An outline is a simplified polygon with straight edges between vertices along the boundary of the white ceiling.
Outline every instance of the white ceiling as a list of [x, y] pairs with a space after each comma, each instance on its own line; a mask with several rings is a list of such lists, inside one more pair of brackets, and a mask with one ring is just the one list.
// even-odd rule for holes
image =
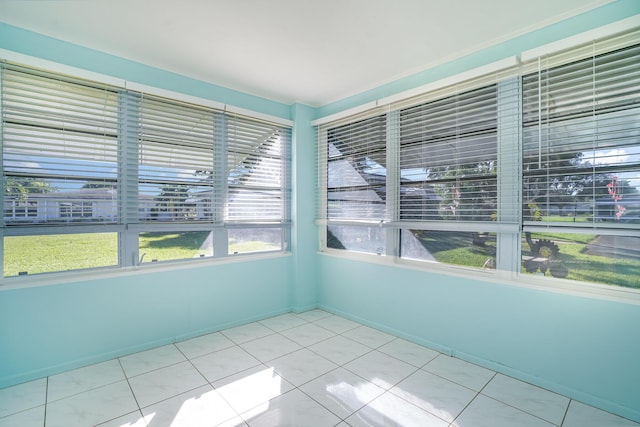
[[375, 87], [600, 6], [610, 0], [234, 0], [0, 0], [0, 20], [12, 25], [208, 82], [286, 103], [300, 102], [314, 106], [323, 105]]

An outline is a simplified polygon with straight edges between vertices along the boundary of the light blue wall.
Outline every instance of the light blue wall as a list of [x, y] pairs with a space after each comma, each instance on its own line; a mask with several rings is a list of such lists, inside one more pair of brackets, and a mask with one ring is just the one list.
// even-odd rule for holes
[[456, 356], [634, 419], [640, 419], [640, 369], [638, 363], [640, 352], [640, 306], [587, 298], [432, 273], [399, 267], [360, 262], [332, 256], [320, 256], [320, 306], [331, 311]]
[[70, 281], [69, 283], [0, 291], [0, 388], [6, 386], [104, 360], [290, 311], [292, 307], [291, 268], [291, 255], [276, 258], [120, 276], [116, 278]]
[[293, 187], [292, 213], [293, 217], [292, 240], [294, 261], [293, 265], [294, 295], [294, 311], [304, 311], [316, 307], [318, 301], [317, 290], [318, 267], [316, 261], [318, 245], [318, 233], [314, 220], [316, 216], [315, 208], [316, 204], [316, 160], [317, 154], [314, 133], [311, 122], [314, 112], [313, 108], [300, 104], [292, 105], [292, 116], [295, 122], [293, 133], [293, 169], [292, 173]]

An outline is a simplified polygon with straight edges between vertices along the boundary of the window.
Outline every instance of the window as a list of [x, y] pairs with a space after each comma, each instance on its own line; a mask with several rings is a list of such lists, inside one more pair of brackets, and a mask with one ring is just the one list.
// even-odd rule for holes
[[[495, 266], [496, 250], [496, 235], [489, 236], [486, 222], [497, 221], [497, 195], [498, 85], [492, 84], [400, 110], [400, 195], [399, 214], [401, 223], [418, 223], [419, 228], [401, 229], [400, 256], [404, 258], [458, 265], [481, 267], [489, 265]], [[451, 223], [446, 230], [433, 228], [432, 222]], [[465, 230], [454, 231], [461, 223], [465, 223]]]
[[640, 92], [640, 65], [637, 60], [640, 53], [640, 44], [628, 48], [540, 71], [523, 76], [523, 169], [524, 173], [523, 192], [526, 206], [525, 223], [535, 225], [535, 221], [593, 223], [606, 227], [622, 224], [640, 223], [640, 199], [636, 198], [639, 175], [640, 141], [638, 131]]
[[380, 101], [375, 109], [333, 121], [318, 121], [321, 242], [324, 249], [369, 253], [434, 264], [509, 271], [514, 275], [532, 275], [640, 289], [640, 61], [640, 46], [635, 32], [531, 61], [522, 65], [386, 105]]
[[[290, 183], [290, 128], [286, 125], [202, 106], [7, 63], [1, 65], [2, 121], [3, 225], [3, 275], [9, 276], [102, 267], [133, 266], [143, 263], [221, 257], [242, 253], [285, 251], [288, 246]], [[45, 265], [25, 256], [26, 253], [39, 253], [49, 248]]]
[[[386, 172], [386, 116], [382, 115], [329, 129], [327, 133], [327, 217], [331, 220], [359, 220], [382, 221], [389, 220], [386, 203]], [[340, 225], [336, 223], [327, 227], [327, 247], [381, 254], [385, 253], [386, 236], [383, 230], [355, 225]]]
[[137, 170], [138, 194], [140, 221], [179, 222], [191, 222], [212, 221], [211, 208], [213, 204], [214, 136], [216, 125], [214, 112], [210, 109], [146, 95], [140, 100], [140, 128]]
[[65, 218], [69, 219], [78, 218], [89, 218], [93, 217], [93, 202], [59, 202], [59, 212], [60, 218]]
[[[117, 166], [118, 162], [118, 93], [112, 88], [4, 64], [2, 71], [2, 164], [4, 179], [4, 201], [5, 211], [16, 203], [24, 205], [40, 204], [33, 222], [51, 225], [66, 221], [71, 218], [81, 218], [95, 223], [118, 222], [117, 211], [100, 212], [103, 215], [92, 215], [91, 200], [106, 200], [109, 208], [112, 195], [103, 190], [118, 186]], [[24, 225], [24, 217], [5, 217], [5, 226]], [[14, 220], [19, 220], [19, 224], [14, 224]]]
[[511, 80], [505, 84], [480, 84], [475, 87], [458, 87], [451, 91], [434, 94], [426, 100], [417, 100], [406, 105], [391, 106], [386, 113], [372, 112], [371, 117], [357, 118], [350, 122], [320, 126], [319, 133], [323, 139], [321, 165], [325, 164], [326, 201], [320, 214], [326, 218], [326, 248], [395, 256], [408, 259], [475, 267], [496, 266], [496, 230], [507, 220], [506, 215], [498, 215], [498, 186], [508, 187], [498, 180], [498, 142], [516, 134], [498, 130], [498, 123], [517, 116], [517, 112], [499, 113], [500, 108], [517, 100], [518, 91], [508, 90], [515, 83]]
[[227, 146], [225, 174], [226, 186], [223, 217], [225, 222], [239, 224], [257, 222], [264, 223], [286, 221], [289, 217], [286, 201], [290, 197], [288, 188], [287, 165], [290, 161], [287, 142], [289, 138], [286, 130], [271, 124], [248, 119], [237, 115], [228, 115], [225, 130], [225, 139]]
[[138, 234], [139, 248], [139, 263], [151, 263], [184, 259], [192, 259], [210, 257], [214, 257], [214, 235], [213, 231], [202, 230], [204, 231], [166, 231], [144, 232]]
[[640, 45], [633, 45], [560, 65], [553, 64], [554, 58], [542, 58], [538, 71], [522, 76], [523, 94], [522, 108], [523, 122], [523, 211], [524, 237], [522, 245], [523, 271], [528, 273], [634, 287], [640, 287], [640, 238], [637, 234], [640, 222], [640, 64]]
[[18, 199], [5, 199], [5, 221], [13, 221], [21, 219], [27, 219], [37, 217], [37, 209], [38, 204], [37, 201], [22, 201]]
[[230, 228], [228, 231], [228, 238], [229, 252], [235, 255], [239, 254], [260, 252], [280, 249], [285, 241], [285, 236], [283, 235], [282, 228], [262, 228], [257, 227], [253, 228]]
[[496, 84], [482, 88], [400, 110], [400, 218], [404, 220], [465, 221], [490, 221], [496, 212], [497, 194], [497, 97]]

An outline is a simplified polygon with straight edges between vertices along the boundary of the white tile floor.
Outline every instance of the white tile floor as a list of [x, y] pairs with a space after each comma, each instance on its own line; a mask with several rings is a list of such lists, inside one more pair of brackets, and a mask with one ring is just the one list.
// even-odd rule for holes
[[565, 397], [443, 354], [321, 310], [297, 314], [287, 314], [101, 363], [0, 390], [0, 427], [107, 426], [111, 427], [286, 426], [384, 426], [501, 427], [554, 426], [569, 427], [636, 426], [640, 425]]

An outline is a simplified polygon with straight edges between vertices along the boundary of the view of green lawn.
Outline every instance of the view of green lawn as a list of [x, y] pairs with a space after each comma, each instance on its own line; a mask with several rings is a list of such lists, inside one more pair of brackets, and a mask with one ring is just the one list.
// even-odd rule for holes
[[164, 232], [140, 233], [139, 238], [139, 251], [141, 258], [144, 253], [143, 262], [163, 261], [167, 260], [186, 259], [201, 256], [213, 256], [213, 251], [211, 246], [200, 249], [210, 233], [206, 231], [197, 231], [193, 232]]
[[[635, 288], [640, 288], [640, 259], [627, 256], [615, 256], [611, 254], [589, 254], [588, 247], [599, 236], [559, 233], [537, 233], [533, 235], [534, 240], [547, 239], [558, 245], [559, 251], [558, 262], [568, 269], [567, 279]], [[474, 267], [482, 267], [487, 259], [495, 259], [495, 240], [487, 239], [483, 245], [473, 244], [472, 233], [434, 232], [429, 232], [427, 237], [420, 238], [421, 243], [438, 262], [449, 264]], [[527, 242], [523, 239], [523, 257], [532, 256]], [[523, 264], [522, 271], [526, 272]], [[549, 275], [549, 271], [544, 274]], [[536, 273], [540, 274], [539, 269]]]
[[[582, 281], [616, 285], [634, 288], [640, 288], [640, 259], [636, 256], [616, 255], [615, 248], [600, 244], [601, 236], [585, 234], [549, 233], [534, 233], [534, 239], [548, 239], [557, 245], [559, 249], [559, 255], [558, 259], [569, 271], [567, 278]], [[523, 240], [523, 256], [531, 253], [525, 251], [529, 246]]]
[[428, 232], [418, 233], [417, 237], [421, 243], [438, 262], [455, 265], [475, 267], [482, 267], [489, 258], [495, 260], [496, 252], [496, 245], [495, 236], [483, 240], [483, 245], [473, 244], [473, 233], [461, 232], [446, 232], [430, 231]]
[[96, 267], [115, 266], [118, 262], [117, 233], [92, 233], [90, 234], [44, 235], [34, 236], [13, 236], [4, 238], [4, 273], [5, 277], [15, 276], [22, 273], [34, 274], [47, 272], [62, 271]]
[[[13, 236], [4, 238], [4, 277], [16, 276], [20, 274], [33, 274], [113, 266], [118, 265], [118, 252], [117, 233], [87, 233], [81, 234], [26, 236]], [[143, 263], [170, 260], [187, 259], [202, 256], [213, 256], [213, 250], [210, 244], [202, 248], [210, 233], [206, 231], [165, 233], [166, 232], [141, 233], [139, 239], [139, 254], [144, 254]], [[278, 246], [262, 241], [229, 241], [229, 254], [279, 250]], [[33, 248], [38, 248], [36, 253]]]
[[[117, 233], [93, 233], [91, 234], [23, 236], [5, 237], [4, 242], [5, 256], [4, 275], [8, 277], [26, 273], [31, 274], [101, 267], [116, 266], [118, 262]], [[533, 236], [534, 240], [548, 239], [559, 247], [558, 262], [568, 269], [568, 279], [636, 288], [640, 288], [640, 260], [629, 257], [588, 253], [588, 247], [594, 243], [598, 236], [560, 233], [538, 233]], [[419, 240], [438, 262], [462, 266], [483, 267], [488, 259], [495, 259], [496, 247], [495, 236], [484, 236], [481, 242], [474, 242], [473, 233], [429, 232], [420, 235]], [[169, 232], [141, 233], [139, 240], [140, 255], [144, 254], [143, 262], [174, 260], [214, 255], [210, 245], [203, 245], [210, 234], [205, 231], [191, 232]], [[262, 241], [240, 241], [230, 240], [229, 254], [277, 250], [278, 246]], [[523, 256], [532, 256], [527, 243], [523, 239]]]

